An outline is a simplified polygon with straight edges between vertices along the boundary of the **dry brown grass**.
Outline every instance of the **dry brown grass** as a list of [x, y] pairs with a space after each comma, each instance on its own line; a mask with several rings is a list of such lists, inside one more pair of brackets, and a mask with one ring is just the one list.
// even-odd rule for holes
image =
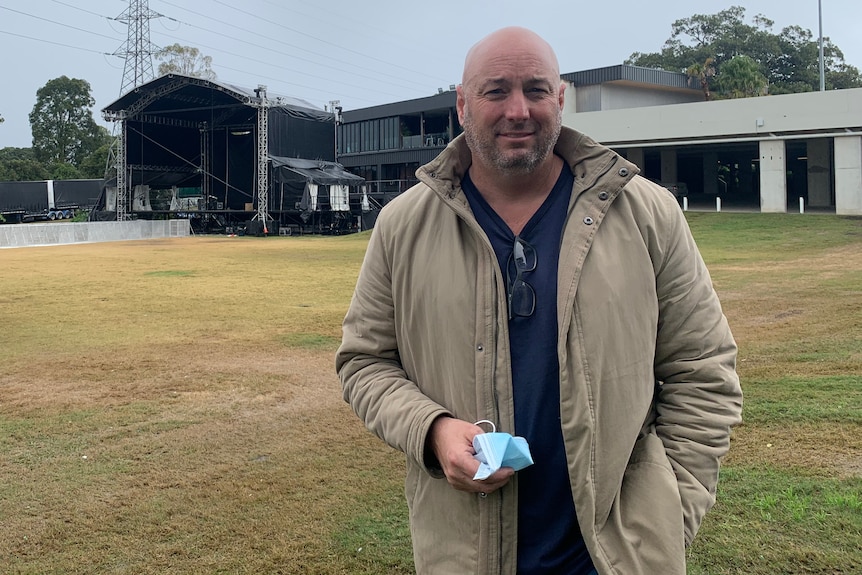
[[[745, 265], [716, 265], [711, 267], [728, 318], [740, 347], [739, 366], [740, 375], [749, 392], [756, 391], [759, 382], [779, 378], [807, 378], [855, 374], [862, 387], [862, 284], [854, 282], [862, 280], [862, 243], [853, 243], [788, 260], [769, 262], [760, 261]], [[733, 448], [728, 458], [729, 464], [756, 465], [765, 462], [785, 467], [802, 467], [828, 474], [862, 477], [862, 429], [842, 422], [785, 422], [760, 425], [744, 425], [735, 431]], [[823, 289], [831, 282], [839, 282], [834, 289]], [[722, 282], [733, 284], [733, 288], [723, 289]], [[835, 343], [836, 353], [831, 355], [830, 343]]]
[[401, 457], [367, 434], [342, 400], [333, 365], [333, 350], [364, 247], [363, 242], [333, 240], [196, 238], [2, 251], [4, 328], [0, 335], [3, 363], [0, 379], [0, 416], [4, 421], [0, 475], [0, 571], [27, 573], [329, 573], [348, 572], [331, 547], [331, 536], [350, 509], [358, 510], [382, 491], [400, 491]]
[[[402, 494], [403, 457], [369, 435], [341, 399], [332, 357], [365, 247], [365, 237], [323, 238], [195, 238], [0, 250], [0, 573], [409, 573], [411, 568]], [[862, 234], [829, 246], [771, 260], [767, 254], [708, 264], [741, 350], [739, 367], [746, 395], [746, 423], [736, 429], [726, 467], [736, 473], [700, 535], [689, 567], [694, 574], [793, 572], [756, 566], [762, 552], [741, 533], [761, 519], [748, 503], [753, 470], [772, 469], [756, 488], [767, 492], [771, 483], [807, 476], [851, 482], [834, 486], [848, 502], [862, 475], [862, 313], [862, 238]], [[793, 566], [795, 552], [814, 558], [810, 573], [849, 573], [846, 566], [862, 564], [858, 551], [820, 558], [821, 547], [792, 549], [774, 559]], [[823, 549], [842, 532], [859, 528], [859, 522], [837, 525], [834, 531], [800, 520], [792, 535], [809, 543], [824, 533]]]

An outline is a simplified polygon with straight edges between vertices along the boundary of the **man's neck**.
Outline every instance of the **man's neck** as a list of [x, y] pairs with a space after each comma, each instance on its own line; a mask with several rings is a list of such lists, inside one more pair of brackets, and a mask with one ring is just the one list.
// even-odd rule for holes
[[529, 220], [541, 206], [552, 190], [558, 179], [563, 166], [563, 159], [553, 154], [530, 174], [505, 175], [473, 164], [470, 168], [470, 177], [479, 192], [490, 206], [510, 228], [515, 235], [519, 234]]

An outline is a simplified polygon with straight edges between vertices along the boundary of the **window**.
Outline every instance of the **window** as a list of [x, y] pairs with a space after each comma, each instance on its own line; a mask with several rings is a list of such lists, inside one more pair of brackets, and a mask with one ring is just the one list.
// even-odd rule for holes
[[341, 153], [353, 153], [397, 149], [401, 148], [400, 122], [398, 117], [383, 118], [341, 125]]

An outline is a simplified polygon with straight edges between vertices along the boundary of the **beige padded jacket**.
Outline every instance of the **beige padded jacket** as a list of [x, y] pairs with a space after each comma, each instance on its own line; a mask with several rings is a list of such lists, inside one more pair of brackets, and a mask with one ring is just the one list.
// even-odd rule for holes
[[[735, 368], [736, 347], [704, 264], [674, 196], [638, 175], [638, 167], [579, 133], [564, 127], [555, 149], [576, 175], [561, 247], [558, 281], [558, 344], [562, 430], [566, 448], [571, 488], [582, 533], [600, 575], [685, 574], [685, 550], [714, 500], [720, 460], [728, 450], [731, 427], [740, 422], [742, 396]], [[502, 432], [514, 429], [504, 280], [489, 241], [472, 214], [459, 183], [472, 158], [462, 135], [416, 174], [422, 182], [383, 208], [371, 237], [356, 289], [343, 325], [343, 341], [335, 359], [345, 398], [371, 431], [407, 456], [406, 489], [417, 574], [515, 574], [517, 476], [504, 488], [484, 498], [452, 489], [424, 448], [431, 421], [443, 413], [469, 421], [492, 420]]]

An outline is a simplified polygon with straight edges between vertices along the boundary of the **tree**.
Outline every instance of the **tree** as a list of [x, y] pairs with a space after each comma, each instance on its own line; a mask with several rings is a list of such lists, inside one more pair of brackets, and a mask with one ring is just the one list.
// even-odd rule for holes
[[81, 179], [83, 176], [78, 168], [68, 163], [54, 164], [51, 170], [51, 179], [62, 180]]
[[69, 163], [76, 166], [102, 144], [103, 137], [93, 117], [91, 107], [96, 102], [91, 95], [90, 84], [84, 80], [62, 76], [49, 81], [37, 91], [37, 101], [29, 116], [33, 139], [33, 149], [36, 159], [45, 164]]
[[704, 97], [707, 101], [711, 99], [710, 84], [711, 78], [715, 76], [716, 72], [714, 64], [714, 58], [708, 56], [703, 63], [697, 63], [690, 66], [685, 70], [690, 82], [694, 79], [698, 81], [704, 94]]
[[161, 62], [158, 67], [159, 76], [174, 73], [200, 78], [213, 81], [216, 77], [216, 73], [211, 69], [212, 57], [202, 55], [197, 48], [182, 45], [175, 43], [160, 50], [155, 56]]
[[743, 55], [739, 55], [726, 62], [722, 69], [721, 74], [717, 79], [719, 88], [724, 97], [731, 98], [740, 98], [766, 95], [768, 84], [766, 79], [760, 71], [757, 63], [750, 57]]
[[108, 130], [100, 126], [103, 132], [102, 136], [102, 144], [80, 163], [78, 167], [83, 178], [101, 178], [105, 177], [106, 168], [111, 145], [113, 141]]
[[[759, 73], [766, 79], [770, 94], [819, 90], [819, 43], [810, 31], [799, 26], [785, 27], [778, 35], [772, 32], [773, 21], [760, 14], [751, 19], [751, 23], [745, 23], [745, 9], [738, 5], [714, 14], [698, 14], [673, 22], [671, 36], [658, 53], [633, 53], [624, 63], [679, 72], [685, 72], [694, 66], [702, 66], [708, 58], [712, 58], [716, 76], [708, 80], [708, 89], [721, 92], [718, 80], [722, 74], [722, 67], [738, 56], [747, 56], [757, 65]], [[862, 75], [857, 67], [845, 64], [843, 53], [828, 38], [824, 38], [824, 62], [828, 89], [862, 87]]]
[[45, 166], [36, 160], [32, 148], [24, 148], [6, 147], [0, 150], [0, 181], [22, 181], [41, 180], [48, 179], [49, 174]]

